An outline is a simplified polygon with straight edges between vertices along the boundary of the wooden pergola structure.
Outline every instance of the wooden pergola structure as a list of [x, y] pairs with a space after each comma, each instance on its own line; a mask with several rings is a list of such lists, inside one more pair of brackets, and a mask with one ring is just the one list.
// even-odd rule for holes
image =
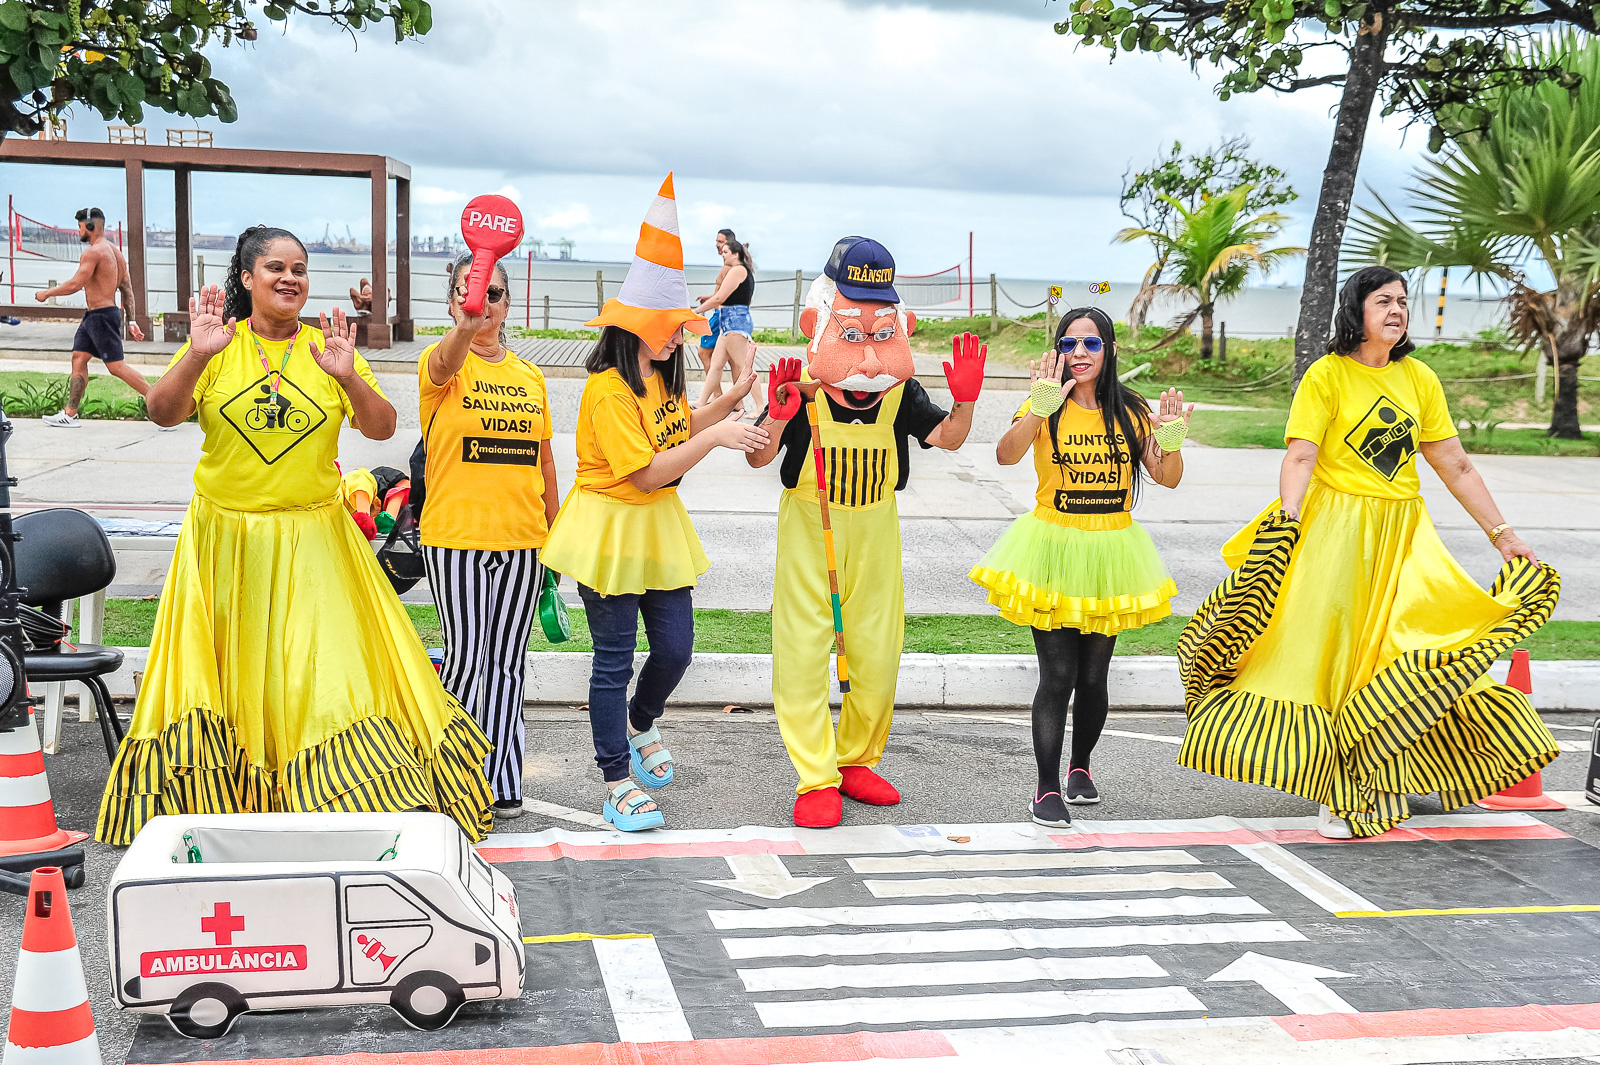
[[[194, 291], [192, 240], [192, 173], [209, 172], [369, 178], [371, 185], [371, 279], [376, 317], [365, 318], [358, 343], [367, 348], [388, 348], [392, 342], [413, 340], [411, 308], [410, 166], [382, 155], [81, 142], [60, 140], [45, 141], [7, 137], [0, 145], [0, 162], [124, 168], [126, 177], [127, 227], [125, 252], [140, 312], [139, 322], [146, 335], [151, 335], [145, 246], [144, 175], [147, 169], [166, 169], [174, 172], [175, 202], [177, 307], [186, 308]], [[383, 312], [387, 307], [388, 181], [395, 181], [395, 232], [396, 264], [395, 315], [384, 321]], [[0, 304], [0, 313], [27, 318], [64, 317], [83, 313], [72, 308]], [[165, 316], [167, 339], [187, 337], [187, 310]]]

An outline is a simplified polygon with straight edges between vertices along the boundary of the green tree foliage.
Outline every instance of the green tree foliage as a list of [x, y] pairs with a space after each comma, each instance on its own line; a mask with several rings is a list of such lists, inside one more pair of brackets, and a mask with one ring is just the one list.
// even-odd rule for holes
[[138, 124], [147, 104], [171, 113], [198, 118], [217, 116], [222, 122], [234, 122], [238, 112], [228, 87], [213, 76], [207, 49], [254, 41], [259, 33], [252, 13], [271, 23], [284, 23], [292, 14], [323, 19], [352, 34], [384, 21], [392, 22], [396, 41], [428, 33], [433, 17], [427, 0], [267, 0], [259, 5], [251, 0], [133, 0], [0, 0], [0, 105], [0, 137], [12, 132], [30, 135], [39, 131], [44, 119], [79, 101], [92, 107], [106, 119]]
[[[1122, 213], [1138, 227], [1174, 235], [1179, 203], [1191, 210], [1199, 206], [1204, 197], [1217, 195], [1247, 184], [1251, 189], [1243, 209], [1246, 214], [1261, 213], [1292, 201], [1297, 196], [1282, 170], [1248, 157], [1250, 143], [1247, 137], [1234, 136], [1197, 153], [1184, 154], [1182, 144], [1177, 140], [1145, 170], [1125, 172], [1120, 202]], [[1146, 291], [1161, 281], [1167, 256], [1158, 249], [1157, 259], [1146, 274], [1130, 314], [1129, 324], [1136, 332], [1143, 324], [1151, 300]]]
[[1341, 87], [1341, 100], [1312, 230], [1296, 343], [1297, 375], [1324, 353], [1335, 300], [1339, 257], [1366, 128], [1374, 102], [1382, 99], [1382, 111], [1433, 124], [1431, 146], [1439, 149], [1454, 128], [1484, 128], [1492, 114], [1479, 103], [1479, 91], [1549, 80], [1568, 85], [1569, 74], [1554, 66], [1531, 66], [1514, 59], [1534, 31], [1563, 24], [1596, 33], [1592, 0], [1180, 0], [1063, 0], [1071, 14], [1055, 30], [1111, 52], [1173, 52], [1196, 68], [1203, 62], [1220, 70], [1219, 97], [1268, 89], [1289, 93], [1319, 86]]
[[[1357, 262], [1381, 262], [1406, 272], [1453, 266], [1507, 285], [1511, 330], [1556, 367], [1557, 386], [1550, 436], [1581, 440], [1577, 402], [1580, 362], [1600, 324], [1600, 41], [1568, 33], [1538, 41], [1507, 58], [1537, 70], [1558, 65], [1578, 88], [1571, 92], [1559, 81], [1493, 86], [1467, 107], [1443, 117], [1458, 128], [1449, 150], [1420, 167], [1411, 194], [1414, 221], [1407, 221], [1380, 200], [1378, 210], [1358, 209], [1346, 257]], [[1532, 257], [1546, 264], [1556, 284], [1551, 291], [1537, 291], [1526, 283], [1524, 265]], [[1485, 130], [1475, 128], [1483, 112], [1491, 117]]]
[[1288, 218], [1274, 211], [1248, 215], [1246, 209], [1254, 188], [1243, 184], [1227, 192], [1203, 198], [1199, 206], [1191, 209], [1173, 197], [1164, 198], [1178, 215], [1174, 233], [1135, 227], [1122, 230], [1115, 238], [1119, 243], [1147, 239], [1156, 247], [1158, 256], [1173, 270], [1174, 281], [1146, 287], [1138, 297], [1147, 301], [1161, 294], [1191, 297], [1198, 305], [1174, 326], [1172, 337], [1183, 330], [1198, 316], [1202, 321], [1201, 358], [1211, 359], [1213, 347], [1213, 317], [1216, 304], [1237, 295], [1253, 272], [1268, 273], [1284, 261], [1304, 253], [1304, 247], [1264, 248], [1282, 229]]

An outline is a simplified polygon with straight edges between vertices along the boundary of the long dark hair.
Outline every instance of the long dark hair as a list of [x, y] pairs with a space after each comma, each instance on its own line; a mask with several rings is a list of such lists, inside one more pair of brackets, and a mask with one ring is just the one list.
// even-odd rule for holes
[[[1138, 393], [1118, 380], [1117, 346], [1114, 323], [1104, 311], [1096, 307], [1080, 307], [1065, 312], [1056, 329], [1053, 346], [1054, 351], [1072, 322], [1085, 318], [1091, 321], [1104, 346], [1104, 356], [1093, 392], [1102, 416], [1109, 455], [1113, 466], [1120, 466], [1125, 460], [1131, 464], [1130, 503], [1136, 502], [1140, 493], [1142, 465], [1139, 459], [1153, 430], [1147, 401]], [[1050, 441], [1057, 468], [1061, 466], [1058, 436], [1059, 423], [1065, 407], [1064, 403], [1048, 420]], [[1116, 442], [1119, 427], [1129, 449], [1126, 455]], [[1070, 374], [1069, 363], [1063, 362], [1060, 379], [1065, 382]]]
[[224, 284], [225, 307], [223, 313], [224, 319], [232, 318], [242, 322], [252, 314], [252, 302], [250, 291], [242, 284], [242, 272], [253, 272], [256, 263], [271, 242], [277, 239], [286, 238], [295, 242], [305, 255], [305, 245], [291, 231], [258, 224], [249, 228], [239, 235]]
[[[605, 325], [602, 330], [600, 338], [585, 363], [588, 374], [597, 374], [615, 368], [636, 396], [646, 396], [645, 380], [640, 373], [637, 355], [641, 339], [634, 333], [619, 326]], [[657, 373], [661, 375], [665, 390], [669, 396], [682, 397], [686, 395], [686, 364], [684, 347], [680, 342], [671, 357], [656, 364]]]
[[[1375, 290], [1397, 281], [1401, 283], [1403, 289], [1407, 288], [1405, 276], [1392, 269], [1378, 264], [1359, 269], [1349, 277], [1340, 292], [1330, 347], [1332, 352], [1341, 355], [1349, 355], [1358, 350], [1365, 339], [1364, 303]], [[1413, 352], [1416, 347], [1407, 330], [1389, 352], [1389, 361], [1394, 361]]]
[[726, 241], [727, 248], [734, 252], [740, 263], [747, 271], [747, 276], [753, 280], [754, 274], [753, 259], [748, 247], [729, 234]]

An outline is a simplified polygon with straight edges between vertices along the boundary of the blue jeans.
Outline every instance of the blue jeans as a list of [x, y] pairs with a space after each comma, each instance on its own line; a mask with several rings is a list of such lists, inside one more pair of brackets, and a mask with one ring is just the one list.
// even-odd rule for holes
[[[583, 602], [594, 648], [590, 687], [589, 714], [598, 765], [606, 782], [618, 782], [629, 776], [630, 754], [627, 725], [640, 732], [650, 729], [663, 713], [666, 701], [680, 682], [691, 661], [694, 626], [691, 587], [605, 596], [579, 583], [578, 589]], [[632, 673], [638, 621], [642, 614], [650, 649], [639, 675], [633, 700], [626, 699]]]

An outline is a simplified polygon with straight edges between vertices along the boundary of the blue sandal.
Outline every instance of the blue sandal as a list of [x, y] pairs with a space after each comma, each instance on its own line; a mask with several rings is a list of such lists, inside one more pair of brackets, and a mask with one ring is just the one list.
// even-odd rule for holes
[[[603, 808], [604, 819], [620, 830], [626, 832], [637, 832], [664, 827], [664, 817], [659, 808], [651, 811], [638, 812], [640, 807], [653, 801], [640, 793], [632, 780], [628, 779], [620, 782], [611, 789]], [[635, 797], [631, 801], [627, 798], [631, 794]]]
[[[628, 737], [630, 752], [630, 768], [640, 783], [653, 790], [662, 788], [673, 781], [675, 772], [672, 756], [662, 740], [657, 727], [653, 726], [648, 730]], [[641, 756], [640, 749], [658, 743], [661, 749], [646, 757]], [[652, 771], [664, 763], [668, 766], [666, 774], [659, 777]]]

